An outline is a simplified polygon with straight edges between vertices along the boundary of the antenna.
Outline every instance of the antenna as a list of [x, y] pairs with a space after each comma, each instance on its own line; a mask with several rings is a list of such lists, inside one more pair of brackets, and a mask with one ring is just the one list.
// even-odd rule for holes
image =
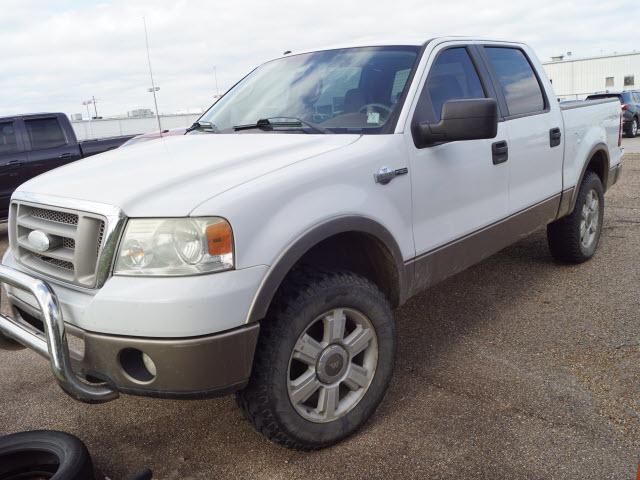
[[147, 90], [153, 94], [154, 102], [156, 113], [156, 117], [160, 134], [162, 136], [162, 130], [157, 101], [156, 93], [160, 88], [155, 86], [152, 70], [149, 47], [148, 35], [146, 21], [146, 19], [143, 15], [143, 20], [145, 35], [146, 50], [148, 62], [149, 71], [151, 82], [152, 87]]

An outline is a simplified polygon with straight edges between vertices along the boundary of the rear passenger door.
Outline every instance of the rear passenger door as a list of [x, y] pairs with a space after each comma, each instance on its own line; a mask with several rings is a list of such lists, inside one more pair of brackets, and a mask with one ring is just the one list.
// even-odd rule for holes
[[483, 45], [481, 51], [498, 90], [498, 95], [507, 129], [508, 141], [508, 162], [510, 166], [509, 193], [509, 213], [513, 214], [550, 198], [562, 191], [562, 176], [564, 141], [561, 135], [563, 128], [562, 117], [558, 102], [545, 95], [551, 85], [543, 85], [543, 79], [535, 72], [542, 68], [538, 61], [523, 48], [516, 46]]
[[67, 137], [56, 115], [24, 118], [25, 129], [29, 148], [27, 164], [28, 169], [27, 174], [31, 178], [52, 169], [81, 158], [80, 149], [75, 141]]
[[26, 161], [26, 154], [18, 126], [16, 121], [12, 120], [0, 121], [0, 219], [7, 218], [10, 199], [13, 192], [23, 181], [22, 170]]
[[[414, 234], [417, 255], [421, 255], [491, 224], [506, 216], [509, 166], [500, 156], [492, 153], [507, 141], [504, 124], [500, 121], [496, 138], [490, 139], [454, 141], [431, 145], [423, 148], [417, 147], [410, 132], [406, 135], [410, 159], [410, 168], [412, 187]], [[427, 73], [412, 115], [412, 127], [422, 122], [437, 123], [441, 118], [442, 107], [448, 100], [496, 97], [495, 93], [475, 47], [455, 42], [438, 46], [431, 55], [434, 59], [427, 67]]]

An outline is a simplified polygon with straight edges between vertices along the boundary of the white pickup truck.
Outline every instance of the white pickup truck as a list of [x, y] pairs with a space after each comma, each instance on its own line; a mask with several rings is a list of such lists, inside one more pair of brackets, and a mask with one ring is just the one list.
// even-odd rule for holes
[[175, 398], [198, 398], [234, 392], [248, 419], [271, 440], [292, 448], [307, 450], [331, 445], [357, 430], [372, 414], [384, 396], [392, 374], [396, 339], [392, 310], [423, 289], [478, 262], [545, 225], [551, 253], [558, 261], [580, 263], [594, 256], [602, 229], [605, 191], [620, 178], [621, 109], [618, 100], [559, 104], [533, 50], [521, 43], [459, 38], [439, 38], [333, 48], [285, 55], [259, 66], [233, 87], [185, 134], [116, 150], [51, 171], [20, 186], [11, 199], [9, 225], [10, 246], [0, 268], [12, 311], [0, 317], [3, 347], [27, 346], [48, 359], [56, 379], [68, 395], [85, 402], [110, 401], [120, 393]]

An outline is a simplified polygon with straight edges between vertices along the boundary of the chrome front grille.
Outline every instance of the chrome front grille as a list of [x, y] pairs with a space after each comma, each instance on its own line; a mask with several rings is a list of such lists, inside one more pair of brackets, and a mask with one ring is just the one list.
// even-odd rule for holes
[[[18, 261], [32, 270], [57, 279], [83, 287], [96, 288], [99, 259], [105, 237], [107, 219], [103, 215], [58, 207], [37, 205], [22, 201], [13, 201], [11, 205], [10, 218], [10, 234], [13, 253]], [[50, 247], [44, 251], [39, 250], [28, 238], [30, 233], [36, 230], [46, 234]]]

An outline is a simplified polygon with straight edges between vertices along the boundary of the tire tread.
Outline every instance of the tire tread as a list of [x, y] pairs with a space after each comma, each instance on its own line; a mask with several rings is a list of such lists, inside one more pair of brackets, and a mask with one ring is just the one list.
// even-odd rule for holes
[[355, 285], [370, 290], [384, 302], [386, 308], [391, 312], [390, 304], [382, 292], [367, 279], [351, 272], [329, 272], [309, 270], [298, 270], [291, 273], [277, 294], [265, 320], [262, 322], [260, 336], [255, 354], [251, 379], [247, 387], [236, 394], [236, 401], [246, 417], [262, 435], [270, 440], [287, 448], [303, 451], [309, 451], [321, 449], [337, 441], [325, 441], [305, 442], [291, 436], [286, 430], [273, 413], [274, 409], [269, 400], [268, 384], [273, 374], [274, 366], [266, 361], [274, 356], [277, 344], [289, 327], [289, 320], [302, 304], [312, 301], [325, 287], [339, 285], [351, 287]]
[[[594, 172], [589, 170], [586, 173], [580, 188], [573, 211], [568, 215], [547, 225], [547, 236], [549, 249], [553, 257], [560, 262], [577, 264], [582, 263], [590, 259], [592, 255], [585, 255], [580, 246], [580, 228], [581, 214], [579, 206], [583, 203], [591, 184], [602, 193], [602, 184], [598, 175]], [[601, 202], [600, 208], [604, 210], [604, 203]]]

